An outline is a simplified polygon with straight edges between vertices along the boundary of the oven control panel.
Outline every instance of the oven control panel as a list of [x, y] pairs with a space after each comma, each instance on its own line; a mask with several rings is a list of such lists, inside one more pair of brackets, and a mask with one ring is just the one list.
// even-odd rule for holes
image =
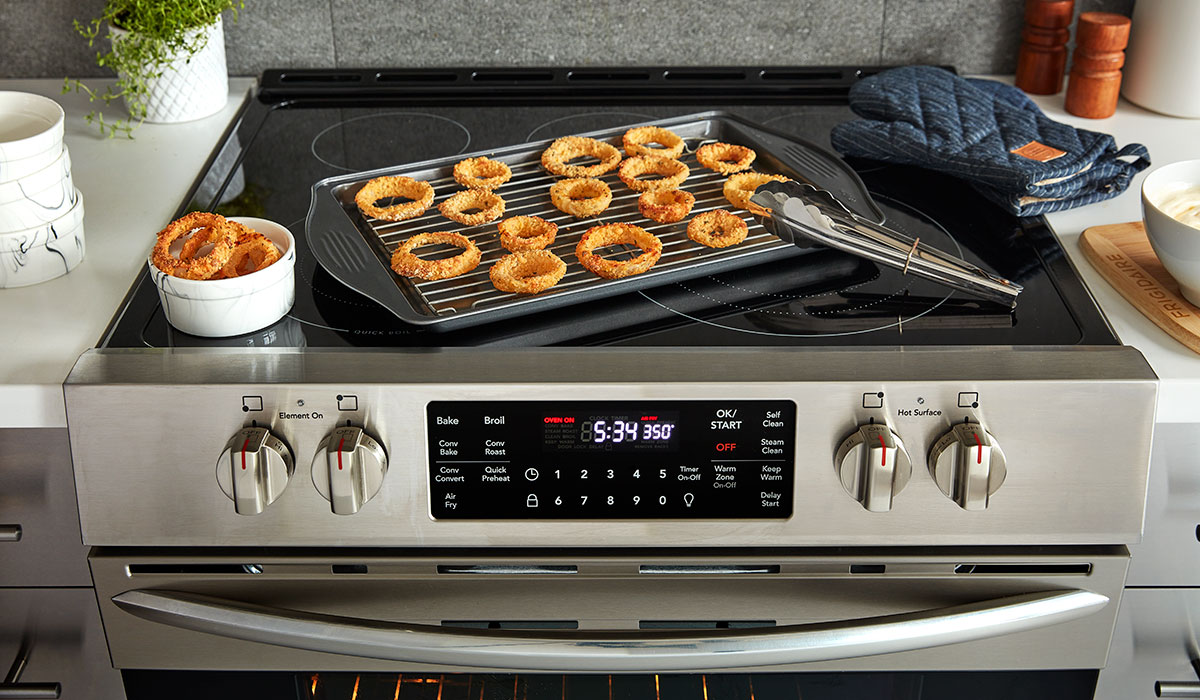
[[428, 471], [431, 515], [437, 519], [770, 519], [791, 517], [793, 508], [796, 404], [788, 400], [722, 401], [630, 401], [433, 401], [426, 406]]

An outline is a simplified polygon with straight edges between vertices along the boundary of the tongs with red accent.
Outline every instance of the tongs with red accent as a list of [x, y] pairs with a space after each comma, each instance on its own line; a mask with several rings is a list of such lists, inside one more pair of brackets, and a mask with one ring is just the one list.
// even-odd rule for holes
[[771, 213], [769, 217], [758, 217], [764, 227], [784, 241], [803, 247], [815, 242], [867, 259], [1012, 308], [1016, 306], [1016, 297], [1023, 290], [1022, 286], [988, 272], [973, 264], [920, 242], [902, 233], [854, 214], [829, 192], [806, 184], [789, 181], [767, 183], [759, 187], [749, 201]]

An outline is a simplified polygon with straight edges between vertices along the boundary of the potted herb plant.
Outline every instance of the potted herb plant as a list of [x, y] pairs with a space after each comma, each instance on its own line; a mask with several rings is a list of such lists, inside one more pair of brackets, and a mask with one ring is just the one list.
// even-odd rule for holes
[[117, 82], [102, 91], [93, 90], [79, 80], [67, 79], [63, 91], [77, 90], [86, 93], [91, 101], [106, 105], [119, 98], [123, 100], [130, 118], [108, 122], [98, 108], [86, 118], [108, 136], [122, 134], [131, 137], [133, 129], [143, 122], [182, 122], [203, 118], [222, 110], [227, 99], [228, 87], [221, 13], [232, 9], [234, 18], [243, 5], [242, 0], [106, 0], [101, 16], [86, 23], [75, 20], [75, 30], [93, 47], [106, 27], [108, 31], [109, 49], [97, 53], [97, 64], [115, 71]]

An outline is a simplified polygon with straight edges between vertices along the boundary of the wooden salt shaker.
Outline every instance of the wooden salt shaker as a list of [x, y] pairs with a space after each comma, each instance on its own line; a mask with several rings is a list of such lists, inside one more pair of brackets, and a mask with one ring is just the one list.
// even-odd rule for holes
[[1131, 22], [1129, 18], [1118, 14], [1098, 12], [1087, 12], [1080, 15], [1076, 31], [1076, 44], [1064, 107], [1069, 113], [1086, 118], [1105, 118], [1114, 115], [1118, 99], [1125, 56], [1124, 50], [1128, 42]]
[[1015, 77], [1015, 85], [1029, 94], [1056, 94], [1061, 91], [1067, 56], [1066, 44], [1069, 39], [1069, 27], [1074, 17], [1074, 0], [1027, 0], [1025, 11], [1025, 21]]

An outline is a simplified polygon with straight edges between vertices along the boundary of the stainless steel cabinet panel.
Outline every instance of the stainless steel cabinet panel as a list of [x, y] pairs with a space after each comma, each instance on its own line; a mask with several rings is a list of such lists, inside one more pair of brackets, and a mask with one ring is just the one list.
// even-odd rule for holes
[[1155, 428], [1149, 478], [1143, 542], [1130, 548], [1132, 558], [1127, 586], [1200, 586], [1200, 424], [1158, 424]]
[[20, 678], [21, 683], [60, 683], [63, 700], [120, 700], [125, 697], [120, 675], [111, 666], [93, 590], [89, 588], [0, 588], [0, 668], [7, 670], [25, 642], [30, 650], [27, 665]]
[[62, 428], [0, 430], [0, 586], [91, 586], [91, 580], [86, 561], [86, 548], [82, 546], [67, 430]]
[[1200, 627], [1200, 588], [1133, 588], [1125, 591], [1121, 604], [1106, 667], [1101, 671], [1095, 696], [1096, 700], [1151, 700], [1156, 698], [1155, 682], [1195, 684], [1196, 693], [1189, 697], [1200, 697], [1200, 679], [1192, 669], [1191, 660], [1197, 658], [1197, 631]]

